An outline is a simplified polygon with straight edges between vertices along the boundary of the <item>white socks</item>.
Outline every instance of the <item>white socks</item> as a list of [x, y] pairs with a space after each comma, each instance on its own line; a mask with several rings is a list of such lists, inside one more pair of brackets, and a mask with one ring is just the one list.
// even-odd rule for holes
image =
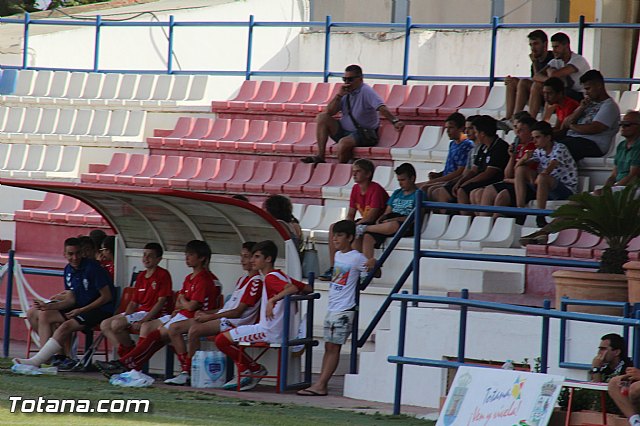
[[630, 425], [633, 426], [640, 426], [640, 415], [636, 414], [635, 414], [628, 419]]
[[32, 357], [27, 359], [17, 358], [13, 359], [14, 364], [22, 364], [33, 365], [39, 368], [41, 364], [45, 363], [55, 354], [63, 348], [59, 344], [54, 338], [50, 338], [37, 354]]

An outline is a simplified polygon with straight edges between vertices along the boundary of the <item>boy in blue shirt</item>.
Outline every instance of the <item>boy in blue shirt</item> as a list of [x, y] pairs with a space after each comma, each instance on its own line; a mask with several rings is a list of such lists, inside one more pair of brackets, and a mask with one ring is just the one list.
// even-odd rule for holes
[[[404, 163], [395, 169], [395, 171], [400, 188], [394, 191], [387, 203], [386, 209], [384, 213], [378, 220], [376, 224], [366, 226], [363, 241], [363, 253], [367, 258], [367, 267], [369, 271], [375, 266], [376, 260], [374, 257], [374, 248], [379, 248], [388, 237], [392, 236], [398, 231], [402, 224], [415, 207], [415, 193], [417, 189], [416, 182], [416, 170], [410, 163]], [[409, 237], [413, 236], [413, 226], [406, 231], [403, 237]], [[376, 277], [380, 278], [380, 271], [377, 271]]]

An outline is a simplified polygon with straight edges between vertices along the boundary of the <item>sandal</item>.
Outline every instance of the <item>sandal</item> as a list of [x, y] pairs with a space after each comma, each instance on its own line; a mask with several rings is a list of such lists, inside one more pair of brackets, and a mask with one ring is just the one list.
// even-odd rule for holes
[[301, 162], [311, 164], [315, 164], [323, 163], [327, 162], [323, 159], [317, 156], [309, 156], [301, 159]]

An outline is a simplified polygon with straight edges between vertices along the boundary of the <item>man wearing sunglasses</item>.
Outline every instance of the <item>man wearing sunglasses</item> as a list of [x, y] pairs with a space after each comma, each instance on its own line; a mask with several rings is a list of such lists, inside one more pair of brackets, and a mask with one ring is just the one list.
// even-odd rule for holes
[[619, 143], [617, 147], [612, 171], [605, 184], [607, 186], [624, 188], [623, 187], [634, 182], [640, 174], [640, 134], [640, 112], [636, 111], [628, 111], [624, 116], [620, 124], [620, 134], [624, 139]]
[[[318, 155], [306, 157], [301, 160], [306, 163], [325, 163], [326, 145], [329, 137], [337, 143], [336, 150], [339, 163], [347, 163], [352, 160], [354, 147], [364, 147], [375, 146], [378, 141], [377, 133], [380, 123], [379, 112], [393, 125], [396, 130], [400, 130], [405, 124], [393, 116], [380, 97], [371, 87], [363, 82], [363, 75], [361, 67], [357, 65], [349, 65], [346, 69], [342, 79], [344, 83], [334, 98], [330, 100], [324, 111], [316, 117], [317, 131]], [[342, 112], [340, 120], [332, 117], [339, 112]]]

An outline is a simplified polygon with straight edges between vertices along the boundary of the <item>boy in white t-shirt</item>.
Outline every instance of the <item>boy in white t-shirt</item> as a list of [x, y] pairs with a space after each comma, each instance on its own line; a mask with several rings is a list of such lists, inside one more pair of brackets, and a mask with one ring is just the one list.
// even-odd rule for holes
[[333, 224], [333, 238], [332, 242], [336, 248], [333, 277], [329, 287], [329, 293], [328, 310], [324, 320], [324, 331], [325, 349], [319, 381], [308, 388], [300, 390], [296, 394], [303, 396], [326, 396], [328, 383], [338, 366], [341, 348], [345, 343], [351, 331], [355, 312], [355, 296], [356, 288], [360, 281], [360, 275], [367, 270], [367, 258], [361, 253], [351, 248], [355, 235], [356, 229], [354, 221], [343, 220]]

